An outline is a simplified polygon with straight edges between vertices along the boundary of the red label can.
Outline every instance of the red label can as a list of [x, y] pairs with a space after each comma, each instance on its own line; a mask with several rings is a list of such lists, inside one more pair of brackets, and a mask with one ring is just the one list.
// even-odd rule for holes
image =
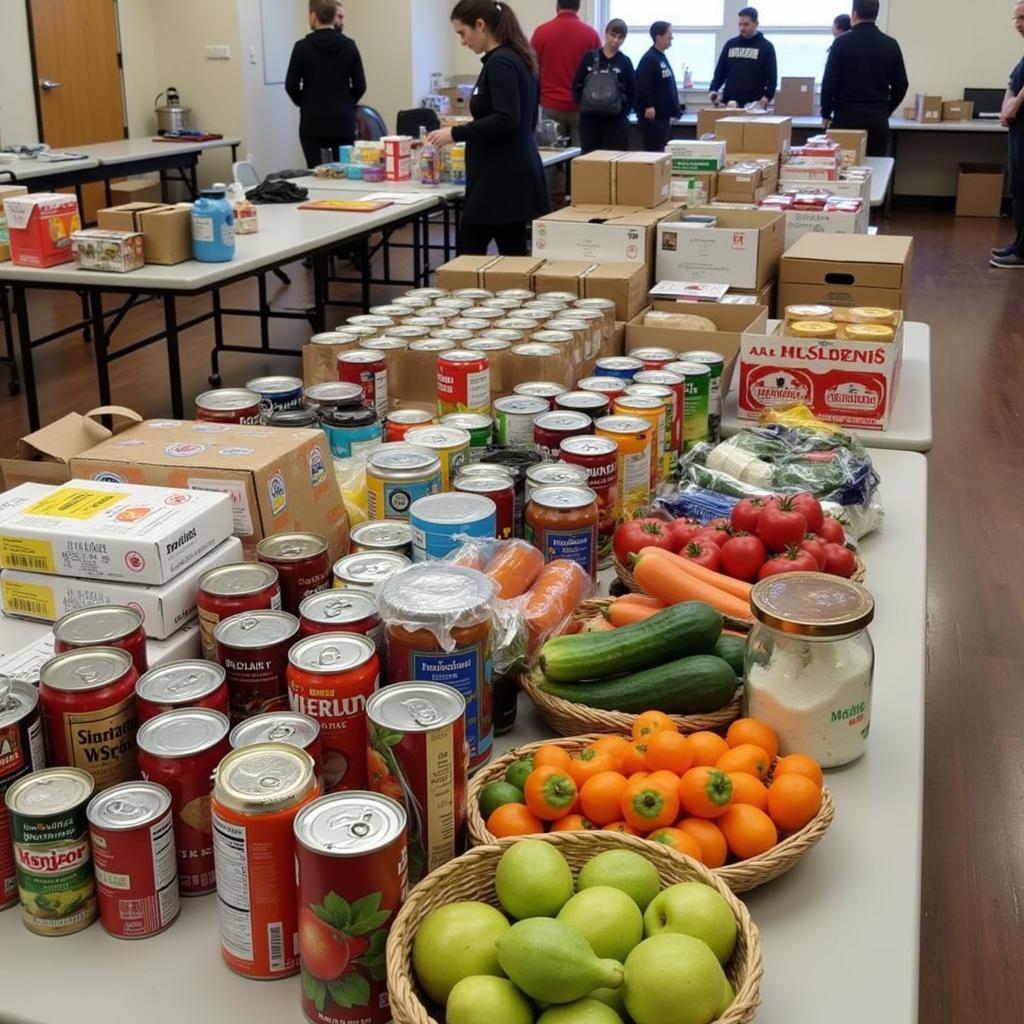
[[168, 927], [179, 914], [180, 903], [171, 793], [162, 785], [145, 782], [129, 782], [110, 788], [90, 801], [87, 812], [96, 880], [100, 921], [106, 931], [117, 938], [136, 939], [154, 935]]
[[384, 642], [384, 628], [373, 596], [369, 593], [347, 588], [343, 590], [332, 590], [308, 596], [300, 607], [300, 634], [302, 638], [325, 633], [352, 633], [366, 636], [373, 641], [380, 657]]
[[38, 710], [38, 691], [29, 683], [0, 676], [0, 909], [15, 905], [19, 899], [12, 836], [4, 793], [20, 778], [45, 767], [43, 729]]
[[384, 355], [376, 351], [361, 349], [340, 352], [337, 358], [338, 380], [359, 385], [362, 389], [364, 406], [375, 411], [382, 421], [387, 417], [389, 406], [389, 386], [386, 361]]
[[225, 669], [216, 663], [198, 660], [186, 660], [162, 665], [150, 670], [138, 679], [136, 686], [136, 703], [138, 720], [140, 725], [151, 718], [170, 711], [190, 707], [202, 707], [228, 714], [229, 703]]
[[613, 539], [616, 527], [616, 509], [618, 494], [618, 443], [613, 439], [594, 436], [568, 438], [562, 442], [560, 448], [560, 461], [585, 468], [588, 474], [587, 486], [597, 495], [599, 512], [597, 549], [599, 566], [605, 566], [611, 563]]
[[141, 675], [148, 669], [146, 646], [146, 636], [141, 612], [129, 606], [103, 605], [78, 610], [67, 614], [56, 621], [53, 627], [55, 653], [62, 653], [83, 648], [100, 646], [121, 648], [131, 655], [137, 673]]
[[197, 421], [245, 425], [256, 425], [262, 423], [261, 408], [261, 396], [247, 389], [239, 388], [222, 388], [201, 393], [195, 400]]
[[415, 409], [403, 409], [393, 411], [387, 415], [384, 424], [386, 442], [396, 442], [403, 441], [407, 432], [411, 429], [436, 423], [436, 418], [433, 413]]
[[308, 715], [320, 724], [324, 763], [325, 791], [332, 792], [347, 789], [365, 789], [367, 784], [366, 763], [366, 701], [376, 691], [380, 676], [380, 662], [374, 644], [369, 638], [354, 634], [335, 633], [313, 636], [299, 642], [291, 649], [287, 671], [289, 700], [292, 710]]
[[438, 355], [436, 389], [439, 414], [443, 416], [454, 413], [471, 413], [489, 416], [491, 400], [490, 387], [490, 366], [488, 358], [480, 353], [458, 349]]
[[288, 664], [288, 653], [298, 634], [299, 624], [295, 616], [283, 611], [255, 611], [235, 615], [219, 623], [214, 632], [218, 662], [226, 671], [232, 722], [236, 723], [256, 714], [288, 708], [286, 671]]
[[[364, 792], [328, 794], [302, 808], [295, 820], [299, 918], [299, 947], [302, 966], [301, 1006], [307, 1019], [315, 1024], [385, 1024], [392, 1019], [385, 976], [385, 950], [388, 933], [407, 893], [407, 862], [406, 815], [402, 805], [383, 795]], [[342, 1003], [333, 999], [332, 989], [345, 995]]]
[[635, 349], [628, 354], [632, 357], [641, 360], [645, 371], [660, 371], [669, 364], [679, 359], [679, 353], [667, 348], [655, 347]]
[[370, 790], [389, 796], [406, 807], [408, 822], [409, 879], [412, 884], [462, 852], [465, 838], [466, 796], [469, 753], [465, 733], [465, 700], [451, 687], [418, 682], [389, 685], [373, 696], [366, 706], [369, 723], [368, 765]]
[[257, 562], [243, 562], [215, 567], [205, 572], [198, 578], [197, 593], [198, 616], [203, 657], [210, 661], [216, 661], [216, 644], [213, 637], [214, 631], [220, 621], [243, 612], [263, 610], [279, 610], [282, 606], [282, 595], [278, 572], [275, 567]]
[[222, 957], [229, 968], [248, 978], [269, 980], [298, 973], [298, 910], [296, 894], [294, 819], [301, 808], [320, 795], [311, 758], [301, 750], [276, 744], [263, 744], [236, 750], [224, 758], [217, 769], [211, 804]]
[[331, 584], [331, 573], [332, 565], [327, 539], [321, 535], [308, 533], [289, 533], [267, 537], [257, 545], [256, 556], [260, 562], [271, 565], [277, 570], [280, 580], [283, 609], [296, 616], [303, 599], [310, 594], [327, 589]]
[[533, 422], [533, 437], [535, 445], [544, 458], [553, 460], [557, 458], [561, 441], [568, 437], [592, 434], [594, 429], [593, 420], [586, 414], [578, 412], [553, 411], [536, 416]]
[[625, 390], [630, 382], [619, 378], [607, 376], [595, 376], [582, 379], [577, 384], [577, 390], [601, 394], [608, 398], [609, 403], [613, 403], [615, 399], [625, 394]]
[[210, 799], [215, 771], [222, 758], [231, 751], [228, 740], [229, 722], [225, 714], [205, 709], [182, 709], [158, 716], [145, 723], [139, 731], [139, 769], [144, 780], [159, 783], [170, 792], [173, 817], [180, 892], [188, 897], [214, 891], [215, 883]]
[[252, 717], [234, 727], [229, 736], [230, 746], [234, 749], [265, 743], [280, 743], [295, 746], [303, 750], [312, 758], [321, 788], [323, 788], [323, 756], [319, 723], [307, 715], [291, 711], [278, 711]]
[[512, 538], [515, 530], [516, 495], [515, 486], [512, 480], [504, 474], [496, 473], [492, 476], [458, 476], [452, 488], [457, 492], [485, 495], [494, 502], [496, 509], [496, 539], [503, 540]]
[[82, 769], [92, 776], [97, 792], [116, 784], [137, 778], [136, 734], [138, 727], [135, 694], [137, 675], [129, 653], [118, 648], [98, 647], [58, 654], [40, 668], [39, 700], [50, 765], [57, 767], [69, 766]]

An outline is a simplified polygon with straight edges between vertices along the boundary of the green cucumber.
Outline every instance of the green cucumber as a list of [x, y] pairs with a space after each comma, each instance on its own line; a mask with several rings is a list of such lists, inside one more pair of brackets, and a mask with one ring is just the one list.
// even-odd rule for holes
[[744, 639], [729, 635], [722, 635], [717, 642], [711, 653], [728, 663], [739, 678], [743, 678], [745, 670], [744, 661], [746, 643]]
[[694, 655], [626, 676], [595, 683], [564, 684], [546, 677], [538, 679], [539, 687], [550, 695], [598, 709], [638, 714], [648, 710], [659, 710], [666, 713], [683, 715], [710, 712], [724, 707], [734, 696], [737, 685], [737, 675], [726, 661], [713, 655]]
[[611, 631], [555, 637], [544, 644], [540, 654], [540, 668], [547, 678], [560, 682], [602, 679], [638, 671], [691, 655], [709, 653], [721, 636], [723, 617], [709, 605], [695, 601], [676, 604], [642, 621]]

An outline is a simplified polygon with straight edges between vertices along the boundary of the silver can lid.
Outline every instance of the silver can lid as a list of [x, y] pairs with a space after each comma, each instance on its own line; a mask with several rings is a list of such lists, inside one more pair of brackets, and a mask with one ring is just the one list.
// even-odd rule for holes
[[213, 794], [218, 803], [242, 814], [270, 813], [293, 806], [309, 794], [315, 788], [314, 765], [311, 757], [304, 750], [275, 743], [267, 743], [241, 747], [233, 751], [222, 759], [216, 771]]
[[299, 628], [298, 619], [290, 613], [272, 610], [258, 610], [244, 612], [231, 616], [219, 622], [214, 630], [214, 638], [216, 642], [235, 649], [258, 649], [284, 641], [295, 635]]
[[545, 398], [555, 398], [562, 394], [566, 393], [569, 389], [557, 383], [544, 381], [532, 381], [517, 385], [513, 389], [515, 395]]
[[535, 416], [550, 410], [549, 402], [544, 398], [527, 395], [514, 395], [496, 399], [493, 405], [495, 411], [507, 414], [522, 416]]
[[15, 782], [7, 791], [5, 799], [9, 810], [25, 817], [48, 817], [71, 811], [86, 802], [94, 791], [95, 782], [91, 775], [81, 769], [66, 767], [39, 770]]
[[543, 430], [558, 432], [564, 432], [586, 430], [592, 429], [593, 422], [590, 416], [580, 412], [555, 410], [540, 414], [534, 420], [534, 425]]
[[136, 696], [155, 704], [168, 705], [180, 704], [187, 705], [214, 692], [224, 684], [226, 673], [224, 668], [217, 663], [197, 659], [169, 663], [153, 668], [142, 675], [136, 685]]
[[312, 533], [285, 533], [267, 537], [258, 543], [256, 550], [258, 558], [284, 562], [301, 561], [321, 554], [327, 550], [328, 546], [327, 538], [321, 535]]
[[685, 383], [684, 379], [677, 374], [663, 370], [650, 370], [637, 373], [634, 378], [635, 385], [655, 385], [673, 388]]
[[549, 485], [585, 486], [589, 478], [588, 470], [584, 467], [572, 464], [552, 462], [538, 464], [530, 467], [526, 474], [527, 481], [536, 489]]
[[287, 743], [304, 749], [316, 740], [320, 733], [320, 724], [314, 719], [302, 713], [287, 711], [273, 711], [254, 716], [236, 725], [230, 733], [229, 741], [232, 748], [236, 749], [262, 743]]
[[103, 605], [76, 610], [63, 616], [54, 623], [53, 632], [55, 640], [77, 647], [88, 645], [104, 646], [135, 633], [143, 625], [143, 618], [140, 612], [128, 606]]
[[372, 350], [362, 349], [354, 349], [339, 353], [337, 359], [339, 363], [366, 364], [381, 362], [382, 356], [377, 352]]
[[328, 675], [350, 671], [367, 663], [377, 654], [374, 642], [360, 634], [339, 633], [313, 635], [294, 645], [289, 653], [289, 663], [303, 672]]
[[567, 486], [552, 485], [539, 487], [533, 491], [530, 501], [545, 508], [568, 510], [588, 507], [596, 501], [596, 493], [586, 486]]
[[108, 830], [126, 831], [152, 824], [157, 821], [169, 811], [172, 802], [171, 793], [163, 786], [152, 782], [133, 781], [116, 785], [93, 797], [86, 808], [87, 819], [91, 825]]
[[140, 750], [152, 756], [170, 758], [193, 756], [214, 747], [227, 737], [230, 727], [228, 717], [220, 712], [201, 708], [187, 708], [169, 712], [148, 720], [138, 730], [137, 743]]
[[305, 390], [305, 396], [308, 402], [319, 406], [358, 401], [362, 399], [362, 388], [356, 384], [339, 381], [337, 382], [326, 382], [314, 385]]
[[597, 360], [595, 365], [599, 369], [622, 371], [639, 370], [643, 369], [643, 363], [640, 359], [629, 356], [614, 356], [612, 357], [605, 357]]
[[695, 361], [680, 360], [667, 364], [663, 369], [674, 374], [688, 378], [699, 377], [711, 377], [712, 373], [710, 364]]
[[644, 347], [632, 350], [631, 357], [645, 361], [651, 360], [669, 362], [680, 359], [679, 353], [671, 349], [660, 347]]
[[260, 405], [261, 396], [253, 391], [241, 388], [223, 388], [204, 392], [197, 396], [195, 401], [197, 408], [212, 411], [238, 411]]
[[420, 471], [427, 473], [440, 470], [440, 461], [438, 455], [430, 449], [405, 442], [390, 442], [376, 448], [367, 456], [367, 466], [382, 471]]
[[[38, 691], [31, 683], [0, 675], [0, 730], [20, 721], [32, 712], [38, 705]], [[3, 748], [0, 744], [0, 764], [3, 763]]]
[[581, 435], [561, 440], [560, 445], [560, 452], [580, 456], [606, 456], [617, 452], [618, 444], [614, 439], [589, 435]]
[[40, 683], [52, 689], [68, 692], [85, 692], [102, 688], [118, 681], [131, 669], [133, 662], [130, 654], [118, 648], [104, 647], [95, 647], [70, 651], [56, 656], [44, 663], [40, 670]]
[[493, 427], [493, 422], [489, 416], [472, 413], [452, 413], [442, 417], [441, 426], [453, 427], [469, 431], [479, 430]]
[[279, 375], [255, 378], [245, 384], [247, 389], [265, 397], [269, 395], [287, 394], [293, 392], [302, 392], [303, 384], [301, 378]]
[[412, 541], [412, 528], [407, 522], [396, 520], [386, 520], [382, 521], [370, 521], [360, 524], [352, 529], [350, 535], [350, 544], [354, 547], [364, 550], [392, 551], [408, 547]]
[[333, 566], [333, 574], [336, 579], [348, 584], [359, 586], [377, 586], [413, 564], [406, 556], [393, 552], [363, 551], [341, 559]]
[[377, 617], [376, 603], [368, 593], [350, 589], [342, 590], [328, 590], [309, 595], [299, 605], [299, 615], [301, 619], [321, 625], [336, 627], [338, 631], [345, 631], [343, 627]]
[[368, 719], [376, 725], [402, 732], [426, 732], [447, 726], [458, 720], [464, 715], [466, 706], [464, 697], [451, 687], [424, 682], [414, 681], [386, 686], [377, 692], [367, 701], [366, 712]]
[[434, 450], [441, 450], [456, 449], [469, 446], [471, 439], [468, 431], [458, 428], [435, 426], [425, 426], [411, 429], [406, 435], [408, 443]]
[[204, 572], [197, 581], [198, 590], [214, 596], [240, 596], [258, 593], [270, 587], [278, 581], [278, 570], [272, 566], [257, 562], [240, 562], [215, 567]]
[[467, 528], [472, 525], [493, 521], [496, 514], [496, 505], [491, 499], [480, 495], [459, 492], [430, 495], [417, 499], [410, 507], [410, 519], [419, 529], [431, 532], [431, 527], [436, 527], [446, 534], [457, 533], [459, 527]]
[[294, 830], [297, 843], [316, 854], [337, 857], [361, 856], [387, 847], [404, 835], [408, 818], [403, 807], [389, 797], [373, 793], [354, 791], [330, 794], [313, 801], [302, 809], [295, 819]]

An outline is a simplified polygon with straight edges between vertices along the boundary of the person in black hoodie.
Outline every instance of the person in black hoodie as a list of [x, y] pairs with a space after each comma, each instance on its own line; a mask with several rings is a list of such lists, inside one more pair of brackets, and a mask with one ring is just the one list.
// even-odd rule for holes
[[482, 68], [470, 101], [471, 122], [429, 133], [428, 141], [438, 149], [454, 142], [466, 142], [466, 188], [458, 245], [460, 255], [485, 255], [493, 239], [501, 256], [527, 256], [527, 225], [550, 210], [548, 188], [535, 137], [539, 111], [539, 83], [536, 57], [513, 11], [504, 0], [459, 0], [451, 14], [451, 22], [463, 45], [482, 56]]
[[[629, 130], [628, 117], [636, 101], [636, 73], [631, 60], [620, 51], [628, 33], [628, 27], [622, 19], [614, 19], [606, 26], [604, 46], [585, 54], [577, 70], [573, 84], [573, 96], [581, 104], [580, 127], [582, 153], [598, 150], [624, 151], [629, 149]], [[620, 108], [617, 114], [594, 112], [583, 109], [584, 91], [587, 80], [591, 74], [611, 74], [617, 83], [620, 99]]]
[[312, 167], [322, 163], [322, 150], [329, 150], [336, 161], [340, 146], [353, 144], [356, 134], [355, 109], [366, 90], [366, 80], [361, 57], [355, 42], [336, 28], [336, 20], [343, 17], [343, 9], [337, 0], [309, 0], [310, 34], [294, 45], [286, 75], [285, 89], [294, 104], [300, 108], [300, 140], [307, 166]]
[[641, 59], [637, 69], [637, 91], [636, 110], [646, 152], [663, 152], [671, 135], [671, 120], [679, 116], [681, 112], [676, 79], [665, 53], [672, 44], [673, 32], [669, 22], [659, 21], [652, 24], [650, 31], [653, 44]]
[[824, 126], [839, 129], [859, 129], [867, 131], [867, 155], [886, 156], [890, 138], [889, 117], [901, 105], [908, 88], [908, 79], [899, 43], [880, 31], [875, 23], [879, 12], [879, 0], [853, 0], [851, 31], [837, 38], [830, 49], [823, 77], [821, 91], [821, 112]]
[[728, 41], [721, 52], [710, 87], [709, 97], [712, 103], [722, 102], [727, 104], [733, 102], [740, 108], [755, 102], [766, 109], [775, 95], [777, 82], [777, 61], [774, 47], [759, 30], [759, 14], [754, 7], [745, 7], [738, 12], [739, 35]]

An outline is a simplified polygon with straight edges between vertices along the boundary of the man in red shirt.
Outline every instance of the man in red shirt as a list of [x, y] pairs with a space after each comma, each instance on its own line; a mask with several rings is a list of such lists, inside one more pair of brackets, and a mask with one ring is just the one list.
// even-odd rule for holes
[[531, 39], [531, 44], [537, 55], [540, 69], [540, 100], [543, 117], [556, 122], [562, 135], [570, 135], [574, 146], [580, 146], [579, 119], [579, 106], [573, 95], [573, 80], [581, 60], [586, 53], [601, 48], [602, 42], [595, 29], [578, 18], [581, 0], [557, 0], [555, 18], [538, 26]]

